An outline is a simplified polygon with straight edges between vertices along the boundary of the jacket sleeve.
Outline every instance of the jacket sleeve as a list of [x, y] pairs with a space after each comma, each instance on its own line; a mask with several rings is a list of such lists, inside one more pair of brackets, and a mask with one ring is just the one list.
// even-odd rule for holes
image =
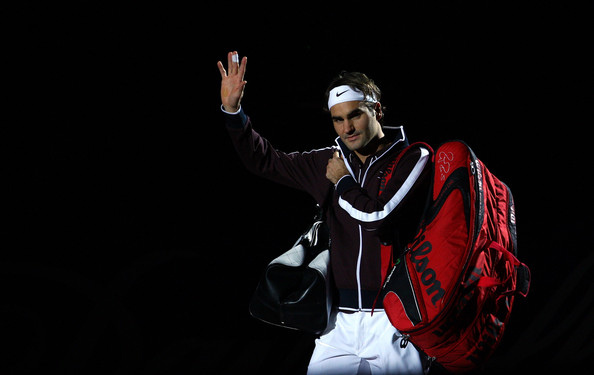
[[323, 149], [306, 152], [294, 152], [288, 153], [275, 149], [270, 142], [255, 131], [252, 126], [250, 118], [241, 110], [236, 114], [225, 114], [227, 128], [234, 146], [241, 160], [248, 170], [257, 175], [281, 184], [308, 192], [320, 204], [326, 199], [331, 183], [325, 176], [326, 165], [334, 150], [330, 147]]
[[335, 190], [339, 194], [338, 203], [349, 215], [365, 228], [369, 230], [375, 230], [381, 227], [383, 221], [389, 217], [392, 218], [407, 210], [405, 208], [412, 201], [422, 206], [417, 211], [423, 210], [427, 192], [430, 168], [430, 153], [425, 147], [417, 147], [401, 157], [392, 176], [381, 195], [370, 194], [357, 183], [355, 179], [349, 176], [339, 181]]

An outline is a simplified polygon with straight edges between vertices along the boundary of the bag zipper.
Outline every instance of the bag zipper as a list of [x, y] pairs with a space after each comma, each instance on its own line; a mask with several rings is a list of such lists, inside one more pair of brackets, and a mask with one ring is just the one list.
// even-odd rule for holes
[[[447, 299], [444, 307], [431, 323], [433, 325], [442, 321], [452, 307], [453, 305], [451, 297], [456, 294], [463, 280], [465, 272], [468, 268], [469, 264], [477, 258], [480, 251], [476, 251], [474, 255], [472, 250], [476, 245], [476, 241], [479, 235], [474, 233], [481, 228], [484, 217], [478, 214], [482, 210], [484, 210], [484, 206], [481, 200], [475, 203], [476, 218], [469, 229], [469, 234], [473, 239], [468, 250], [468, 254], [462, 267], [453, 291], [452, 291], [443, 297]], [[480, 165], [477, 165], [479, 172], [477, 177], [476, 170], [471, 172], [475, 178], [474, 183], [475, 191], [482, 193], [482, 189], [477, 181], [483, 173], [480, 169]], [[429, 327], [425, 326], [424, 327], [414, 328], [406, 332], [410, 333], [421, 333]], [[474, 170], [474, 164], [471, 160], [469, 168]], [[408, 247], [407, 251], [411, 249]]]
[[[461, 272], [459, 276], [458, 280], [454, 287], [454, 290], [449, 293], [448, 298], [444, 307], [438, 315], [434, 319], [430, 324], [425, 326], [408, 330], [406, 336], [410, 339], [410, 333], [421, 334], [431, 326], [439, 325], [448, 314], [450, 309], [454, 306], [451, 296], [455, 295], [460, 287], [463, 281], [463, 277], [466, 272]], [[462, 270], [466, 270], [472, 259], [476, 258], [471, 256], [473, 251], [468, 251], [470, 252], [466, 258], [465, 263]], [[480, 251], [476, 253], [477, 257]], [[472, 248], [475, 244], [473, 241]]]
[[419, 317], [421, 318], [421, 323], [426, 315], [421, 312], [421, 310], [417, 297], [417, 286], [414, 282], [411, 276], [409, 268], [409, 258], [410, 252], [410, 248], [405, 249], [405, 254], [404, 258], [405, 262], [404, 267], [406, 274], [407, 279], [411, 288], [413, 295], [413, 299], [415, 303], [415, 307]]

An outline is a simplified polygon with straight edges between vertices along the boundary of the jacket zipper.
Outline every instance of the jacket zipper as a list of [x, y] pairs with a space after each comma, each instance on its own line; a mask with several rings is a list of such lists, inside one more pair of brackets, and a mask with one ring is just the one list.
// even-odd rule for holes
[[359, 311], [363, 311], [362, 298], [361, 275], [361, 264], [363, 247], [362, 244], [362, 229], [360, 224], [359, 227], [359, 252], [357, 262], [356, 278], [357, 282], [358, 294], [358, 305]]
[[[363, 246], [362, 228], [359, 224], [359, 252], [357, 262], [356, 278], [357, 282], [358, 302], [358, 307], [359, 311], [363, 310], [362, 298], [361, 275], [360, 273], [361, 269], [361, 265]], [[361, 180], [361, 174], [362, 168], [359, 169], [357, 178], [356, 179], [362, 188], [367, 175], [367, 174], [372, 164], [383, 156], [389, 150], [402, 140], [398, 140], [398, 141], [394, 143], [381, 155], [372, 159], [367, 167], [364, 175], [363, 176], [363, 180]], [[350, 166], [347, 161], [347, 167], [351, 175], [351, 176], [355, 177]], [[415, 297], [416, 300], [416, 294]]]
[[[362, 297], [361, 274], [361, 265], [363, 248], [363, 244], [362, 229], [361, 225], [358, 225], [359, 231], [359, 250], [357, 262], [356, 278], [357, 282], [358, 306], [359, 311], [363, 311]], [[361, 184], [361, 170], [359, 168], [357, 181]]]

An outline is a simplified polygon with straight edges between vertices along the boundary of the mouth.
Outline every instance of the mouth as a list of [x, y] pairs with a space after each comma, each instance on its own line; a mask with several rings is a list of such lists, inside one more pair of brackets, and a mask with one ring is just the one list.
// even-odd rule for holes
[[359, 134], [355, 134], [345, 137], [345, 140], [350, 141], [348, 142], [352, 142], [356, 140], [359, 136]]

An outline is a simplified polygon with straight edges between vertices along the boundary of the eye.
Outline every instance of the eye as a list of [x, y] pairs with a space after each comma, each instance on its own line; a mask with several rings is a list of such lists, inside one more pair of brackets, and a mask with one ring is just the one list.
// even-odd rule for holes
[[350, 120], [355, 120], [360, 118], [362, 114], [359, 112], [357, 113], [351, 114], [349, 117]]

